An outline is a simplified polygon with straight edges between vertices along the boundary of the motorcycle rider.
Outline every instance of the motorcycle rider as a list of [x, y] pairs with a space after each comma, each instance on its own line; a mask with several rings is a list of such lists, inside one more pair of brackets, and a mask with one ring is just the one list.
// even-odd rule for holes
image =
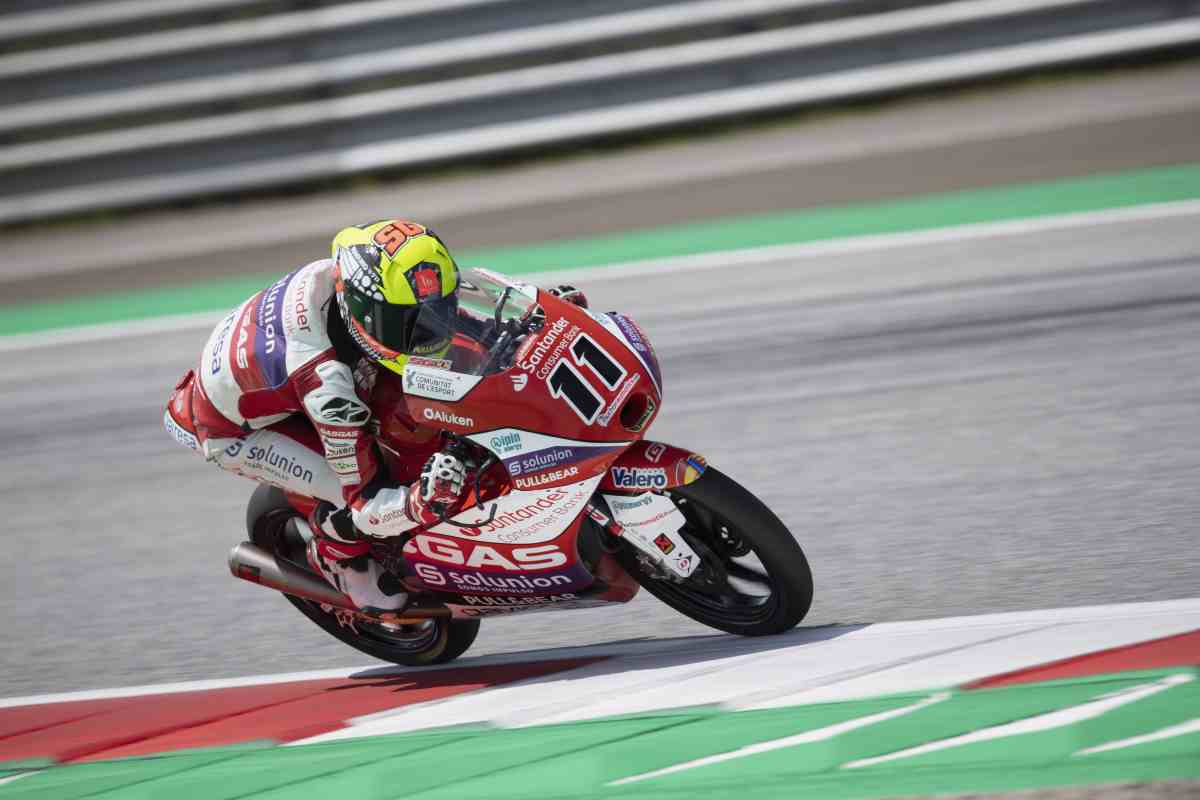
[[[164, 425], [172, 436], [226, 470], [320, 500], [307, 522], [312, 534], [307, 553], [311, 565], [360, 609], [372, 614], [401, 610], [408, 599], [401, 585], [369, 558], [370, 537], [391, 538], [434, 523], [457, 507], [464, 489], [464, 466], [456, 456], [442, 450], [427, 458], [416, 482], [405, 487], [390, 478], [368, 425], [371, 415], [368, 404], [380, 367], [401, 374], [410, 357], [438, 358], [448, 352], [458, 313], [459, 270], [443, 241], [422, 224], [395, 219], [342, 229], [332, 241], [332, 258], [315, 261], [283, 277], [244, 302], [217, 324], [203, 349], [198, 371], [189, 371], [177, 385], [165, 412]], [[550, 290], [567, 301], [586, 307], [586, 298], [573, 286]]]

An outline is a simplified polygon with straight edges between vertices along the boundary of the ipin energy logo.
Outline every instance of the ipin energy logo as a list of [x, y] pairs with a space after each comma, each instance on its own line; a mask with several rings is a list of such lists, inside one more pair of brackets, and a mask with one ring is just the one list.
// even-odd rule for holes
[[498, 454], [503, 455], [517, 451], [522, 450], [522, 442], [520, 434], [511, 430], [510, 432], [496, 435], [489, 440], [489, 445], [492, 450]]

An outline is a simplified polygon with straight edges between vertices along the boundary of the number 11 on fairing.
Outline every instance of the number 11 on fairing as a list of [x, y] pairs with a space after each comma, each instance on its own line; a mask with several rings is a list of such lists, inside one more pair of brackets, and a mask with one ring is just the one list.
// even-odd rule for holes
[[[565, 400], [582, 420], [589, 425], [594, 423], [604, 404], [604, 399], [576, 366], [566, 359], [562, 359], [550, 374], [548, 380], [551, 396]], [[586, 334], [580, 334], [572, 344], [570, 348], [574, 361], [580, 365], [589, 367], [608, 389], [616, 389], [628, 372], [598, 344]]]

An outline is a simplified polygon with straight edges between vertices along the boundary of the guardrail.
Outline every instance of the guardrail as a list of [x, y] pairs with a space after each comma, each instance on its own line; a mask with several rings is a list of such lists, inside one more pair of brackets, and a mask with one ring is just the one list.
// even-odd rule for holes
[[0, 19], [0, 43], [51, 35], [62, 35], [78, 31], [105, 29], [148, 22], [157, 19], [198, 15], [266, 4], [270, 0], [157, 0], [153, 3], [147, 3], [142, 0], [124, 0], [123, 2], [95, 3], [84, 5], [69, 4], [65, 7], [27, 11], [23, 13], [7, 15]]
[[[81, 98], [11, 105], [0, 110], [0, 136], [91, 122], [131, 111], [144, 115], [191, 104], [216, 103], [189, 119], [129, 127], [0, 147], [0, 223], [253, 189], [458, 159], [974, 79], [995, 75], [1200, 44], [1200, 2], [1085, 0], [965, 0], [937, 3], [850, 3], [833, 0], [667, 2], [654, 7], [451, 39], [411, 48], [346, 56], [229, 76], [175, 81]], [[279, 91], [348, 85], [383, 76], [404, 81], [435, 68], [455, 77], [319, 99], [278, 98]], [[447, 13], [472, 7], [533, 8], [535, 0], [438, 0]], [[271, 92], [276, 98], [265, 108], [228, 112], [219, 104]], [[698, 35], [700, 39], [623, 51], [632, 36], [651, 42]], [[617, 51], [589, 57], [564, 52], [585, 45]], [[470, 74], [478, 63], [521, 65]], [[333, 30], [358, 24], [322, 16]], [[392, 0], [371, 0], [375, 11], [394, 9]], [[217, 38], [200, 47], [220, 51], [229, 41]], [[816, 20], [796, 20], [789, 15], [815, 14]], [[885, 6], [898, 10], [863, 13]]]

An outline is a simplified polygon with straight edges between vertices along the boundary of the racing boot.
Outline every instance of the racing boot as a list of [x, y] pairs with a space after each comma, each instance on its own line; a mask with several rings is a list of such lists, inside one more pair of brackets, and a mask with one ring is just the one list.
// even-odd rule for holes
[[408, 596], [394, 576], [386, 572], [369, 555], [370, 545], [366, 542], [346, 542], [314, 536], [309, 542], [307, 552], [310, 565], [336, 589], [346, 595], [359, 610], [374, 616], [397, 612], [404, 608], [408, 600]]

